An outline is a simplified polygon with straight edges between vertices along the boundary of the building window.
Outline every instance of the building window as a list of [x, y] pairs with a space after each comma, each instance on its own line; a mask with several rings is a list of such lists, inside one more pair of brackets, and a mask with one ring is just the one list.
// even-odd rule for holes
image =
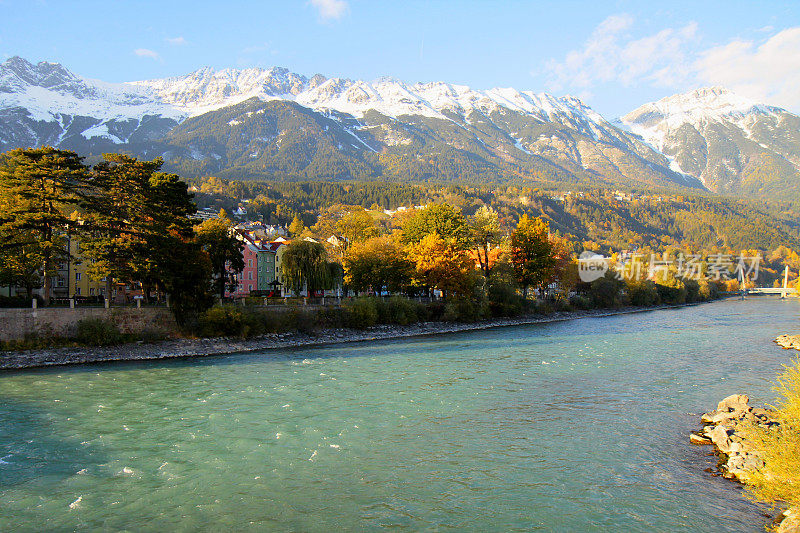
[[248, 280], [252, 280], [253, 278], [253, 273], [254, 272], [250, 271], [248, 273]]
[[81, 281], [82, 277], [82, 273], [76, 271], [75, 276], [76, 281]]
[[58, 277], [57, 280], [57, 286], [60, 287], [64, 287], [65, 283], [65, 281], [63, 277]]
[[79, 287], [77, 287], [75, 293], [76, 295], [80, 296], [81, 294], [81, 288]]
[[95, 295], [95, 290], [94, 288], [90, 288], [89, 291], [90, 291], [90, 295], [93, 296]]
[[253, 262], [251, 257], [249, 260], [248, 258], [248, 266], [251, 267], [253, 266]]
[[253, 289], [253, 285], [251, 284], [249, 284], [249, 291], [252, 291]]

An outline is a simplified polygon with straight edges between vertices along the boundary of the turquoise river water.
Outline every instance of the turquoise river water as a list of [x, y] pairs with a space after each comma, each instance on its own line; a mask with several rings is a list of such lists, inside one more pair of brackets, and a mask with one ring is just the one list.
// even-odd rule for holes
[[729, 393], [748, 393], [755, 404], [773, 400], [769, 382], [793, 354], [771, 343], [775, 335], [799, 330], [800, 302], [765, 297], [675, 309], [392, 341], [369, 342], [198, 359], [80, 366], [0, 374], [0, 531], [77, 530], [192, 531], [472, 530], [477, 531], [763, 531], [764, 510], [747, 500], [738, 485], [703, 471], [715, 463], [709, 448], [688, 445], [688, 433], [699, 426], [699, 415]]

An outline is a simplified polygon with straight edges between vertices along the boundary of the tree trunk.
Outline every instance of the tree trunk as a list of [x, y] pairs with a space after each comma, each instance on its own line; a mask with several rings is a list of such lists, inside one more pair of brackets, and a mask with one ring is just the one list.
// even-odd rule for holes
[[49, 306], [50, 302], [52, 285], [52, 278], [50, 277], [51, 265], [51, 251], [48, 249], [46, 249], [44, 255], [44, 291], [43, 300], [45, 306]]
[[489, 263], [488, 254], [489, 252], [488, 247], [488, 243], [484, 243], [483, 246], [484, 256], [483, 260], [480, 260], [480, 250], [479, 253], [479, 261], [481, 262], [481, 266], [484, 272], [485, 279], [488, 279], [489, 275]]
[[111, 301], [112, 291], [112, 279], [110, 275], [106, 275], [105, 289], [105, 293], [104, 297], [109, 300], [109, 303]]

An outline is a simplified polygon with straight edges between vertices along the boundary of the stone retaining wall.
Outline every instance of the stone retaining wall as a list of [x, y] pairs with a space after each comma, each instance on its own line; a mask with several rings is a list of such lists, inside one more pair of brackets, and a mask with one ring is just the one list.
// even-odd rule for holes
[[19, 340], [30, 334], [69, 337], [76, 335], [78, 321], [85, 319], [108, 319], [113, 321], [123, 333], [139, 333], [146, 330], [167, 333], [176, 331], [177, 327], [170, 309], [164, 308], [147, 308], [113, 307], [109, 308], [80, 307], [76, 308], [0, 309], [0, 341]]

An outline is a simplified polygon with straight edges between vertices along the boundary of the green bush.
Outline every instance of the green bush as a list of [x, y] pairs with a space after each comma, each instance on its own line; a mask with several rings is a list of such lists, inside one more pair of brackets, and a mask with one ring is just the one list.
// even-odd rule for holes
[[571, 304], [569, 299], [565, 298], [558, 298], [553, 301], [552, 305], [554, 310], [558, 312], [569, 312], [574, 310]]
[[425, 320], [427, 314], [425, 306], [422, 304], [404, 297], [398, 296], [393, 296], [387, 299], [377, 299], [376, 304], [376, 309], [378, 313], [377, 323], [406, 325], [412, 323]]
[[479, 302], [475, 302], [464, 299], [450, 300], [445, 303], [442, 315], [442, 320], [452, 322], [473, 322], [485, 317], [489, 312], [488, 307], [483, 305]]
[[136, 336], [137, 340], [141, 341], [145, 343], [153, 343], [165, 340], [168, 337], [166, 333], [162, 331], [149, 329], [144, 329]]
[[697, 302], [701, 300], [700, 293], [700, 284], [696, 280], [685, 278], [682, 279], [685, 289], [686, 293], [685, 297], [685, 301], [690, 303]]
[[658, 305], [661, 301], [658, 288], [654, 282], [650, 280], [629, 280], [626, 285], [629, 301], [631, 305], [644, 307]]
[[552, 302], [544, 300], [537, 300], [535, 303], [535, 312], [538, 314], [547, 315], [552, 314], [555, 310], [554, 305]]
[[352, 328], [359, 329], [367, 328], [375, 325], [378, 320], [378, 312], [376, 298], [357, 298], [350, 302], [346, 305], [347, 315], [347, 325]]
[[249, 329], [245, 327], [246, 323], [242, 309], [232, 304], [226, 304], [224, 305], [212, 307], [201, 314], [198, 322], [199, 330], [199, 334], [204, 337], [238, 336], [243, 337], [247, 336]]
[[346, 309], [335, 307], [333, 308], [323, 308], [318, 311], [316, 317], [316, 321], [320, 326], [328, 328], [342, 328], [347, 327], [348, 319], [348, 314]]
[[570, 305], [573, 309], [584, 310], [588, 310], [592, 308], [592, 301], [588, 298], [584, 296], [576, 294], [570, 297], [569, 300]]
[[682, 304], [686, 302], [687, 291], [684, 284], [680, 279], [675, 278], [671, 278], [663, 282], [656, 284], [657, 291], [661, 302], [668, 305], [673, 305]]
[[317, 329], [318, 325], [318, 315], [312, 311], [305, 310], [300, 308], [296, 308], [290, 312], [282, 314], [282, 319], [279, 325], [279, 331], [295, 331], [303, 333], [310, 333]]
[[588, 294], [592, 301], [594, 307], [603, 308], [615, 308], [623, 306], [626, 302], [624, 294], [625, 283], [621, 280], [617, 278], [613, 272], [608, 271], [604, 276], [591, 282]]
[[524, 310], [524, 300], [522, 297], [512, 285], [504, 283], [490, 283], [487, 292], [488, 305], [491, 316], [498, 317], [515, 316], [521, 314]]
[[121, 333], [116, 324], [109, 320], [101, 319], [82, 319], [77, 324], [76, 340], [82, 344], [92, 346], [103, 346], [119, 344], [125, 341], [125, 336]]
[[702, 301], [707, 301], [719, 298], [720, 294], [720, 285], [716, 283], [703, 278], [698, 281], [698, 298]]

